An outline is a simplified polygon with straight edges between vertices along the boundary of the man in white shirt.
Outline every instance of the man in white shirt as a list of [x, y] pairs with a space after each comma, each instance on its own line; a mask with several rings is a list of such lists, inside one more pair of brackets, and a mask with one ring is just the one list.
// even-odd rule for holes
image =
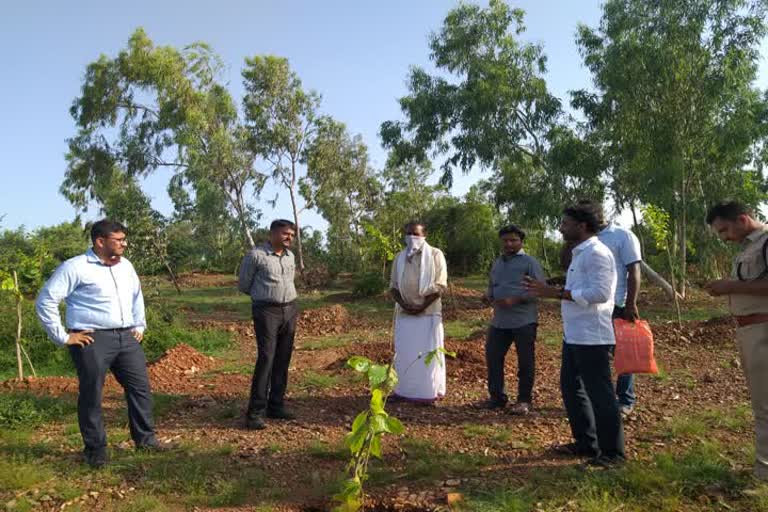
[[599, 467], [610, 467], [625, 461], [623, 425], [611, 378], [611, 360], [615, 341], [612, 320], [617, 275], [612, 252], [596, 237], [600, 224], [600, 211], [594, 204], [579, 204], [565, 209], [560, 228], [564, 241], [574, 243], [573, 256], [568, 269], [564, 288], [549, 286], [530, 277], [526, 278], [526, 285], [532, 295], [561, 300], [564, 339], [560, 380], [563, 399], [574, 439], [573, 443], [558, 447], [558, 451], [572, 455], [591, 457], [587, 465]]
[[[627, 229], [605, 221], [604, 212], [600, 204], [595, 204], [601, 214], [600, 223], [600, 229], [597, 234], [598, 239], [610, 249], [615, 260], [617, 275], [617, 283], [614, 298], [614, 305], [613, 318], [621, 318], [628, 321], [633, 322], [639, 318], [637, 303], [641, 280], [641, 266], [642, 258], [640, 244], [636, 235]], [[627, 418], [633, 411], [636, 400], [634, 388], [634, 377], [631, 373], [617, 376], [616, 393], [622, 416]]]

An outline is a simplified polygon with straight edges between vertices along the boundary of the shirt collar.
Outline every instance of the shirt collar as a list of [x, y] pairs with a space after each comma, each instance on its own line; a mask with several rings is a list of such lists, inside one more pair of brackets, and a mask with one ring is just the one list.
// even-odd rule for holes
[[274, 255], [280, 257], [285, 256], [289, 254], [289, 250], [288, 249], [284, 249], [282, 253], [283, 254], [280, 254], [276, 253], [271, 243], [267, 242], [263, 244], [264, 251], [265, 250], [266, 251], [268, 255]]
[[574, 255], [583, 251], [592, 246], [597, 242], [597, 236], [592, 236], [579, 244], [573, 248], [572, 252]]
[[521, 248], [518, 252], [512, 255], [507, 255], [503, 253], [502, 254], [501, 256], [503, 261], [508, 261], [518, 256], [526, 254], [524, 249]]
[[109, 267], [114, 266], [120, 263], [120, 258], [115, 262], [111, 264], [104, 263], [91, 247], [87, 250], [85, 254], [86, 256], [86, 260], [90, 263], [97, 263], [101, 265]]
[[749, 242], [753, 242], [755, 241], [762, 236], [768, 231], [768, 225], [762, 225], [761, 227], [754, 230], [749, 234], [748, 234], [746, 238]]

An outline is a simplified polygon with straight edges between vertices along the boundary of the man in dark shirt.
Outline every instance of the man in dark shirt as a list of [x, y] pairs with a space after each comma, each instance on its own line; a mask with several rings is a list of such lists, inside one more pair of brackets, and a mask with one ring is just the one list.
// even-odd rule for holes
[[537, 333], [537, 306], [536, 299], [528, 295], [523, 285], [523, 277], [528, 276], [543, 282], [545, 278], [542, 267], [536, 259], [526, 254], [523, 249], [525, 234], [523, 230], [514, 225], [509, 225], [499, 231], [503, 254], [497, 258], [491, 269], [485, 301], [494, 308], [494, 316], [489, 328], [486, 346], [486, 358], [488, 373], [488, 389], [490, 396], [487, 406], [492, 409], [504, 407], [508, 400], [504, 384], [504, 361], [511, 344], [515, 343], [518, 361], [518, 391], [517, 402], [512, 408], [513, 414], [527, 414], [531, 409], [535, 370], [535, 341]]
[[283, 402], [287, 386], [288, 370], [292, 354], [297, 319], [296, 290], [294, 285], [295, 265], [294, 255], [289, 249], [295, 234], [295, 225], [287, 220], [274, 220], [270, 228], [270, 240], [250, 251], [242, 260], [239, 276], [239, 291], [250, 295], [258, 355], [252, 382], [251, 393], [246, 419], [246, 428], [256, 430], [265, 429], [264, 416], [276, 419], [293, 419], [294, 415], [285, 409]]

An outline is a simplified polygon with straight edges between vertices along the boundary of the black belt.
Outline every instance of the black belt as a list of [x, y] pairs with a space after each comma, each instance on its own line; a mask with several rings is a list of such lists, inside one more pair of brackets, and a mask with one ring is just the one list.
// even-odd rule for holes
[[130, 331], [135, 329], [135, 325], [130, 327], [120, 328], [94, 329], [70, 329], [66, 332], [71, 333], [78, 333], [87, 331], [100, 332], [121, 332]]
[[252, 305], [262, 307], [289, 307], [295, 305], [296, 301], [294, 299], [293, 301], [280, 303], [276, 302], [258, 301], [252, 301]]

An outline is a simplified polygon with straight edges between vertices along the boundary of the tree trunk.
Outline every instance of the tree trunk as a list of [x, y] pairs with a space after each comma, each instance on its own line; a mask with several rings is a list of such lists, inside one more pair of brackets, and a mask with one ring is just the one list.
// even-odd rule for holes
[[684, 299], [686, 292], [687, 262], [687, 199], [685, 178], [684, 174], [681, 189], [681, 211], [680, 234], [679, 242], [680, 244], [680, 276], [678, 290]]
[[168, 260], [166, 251], [163, 248], [157, 241], [157, 235], [152, 242], [162, 261], [177, 292], [177, 294], [181, 294], [182, 292], [175, 273], [172, 268]]
[[546, 248], [546, 228], [542, 228], [541, 234], [541, 238], [543, 258], [545, 263], [546, 268], [551, 271], [551, 269], [549, 263], [548, 256]]
[[296, 230], [297, 251], [299, 272], [303, 274], [304, 268], [304, 264], [302, 242], [301, 232], [296, 201], [295, 190], [295, 185], [292, 183], [289, 189], [294, 218], [294, 222]]
[[641, 270], [648, 280], [661, 288], [669, 299], [674, 301], [676, 297], [683, 298], [675, 291], [674, 287], [659, 274], [650, 267], [645, 261], [641, 261]]
[[636, 212], [634, 205], [634, 201], [630, 201], [629, 204], [633, 220], [633, 225], [635, 229], [635, 233], [639, 239], [641, 251], [641, 256], [644, 261], [646, 257], [646, 252], [644, 239], [640, 230]]
[[17, 364], [18, 378], [23, 380], [23, 364], [21, 346], [22, 322], [23, 315], [22, 306], [22, 298], [18, 280], [17, 273], [14, 269], [13, 274], [15, 288], [14, 292], [16, 296], [17, 330], [16, 331], [16, 352]]

